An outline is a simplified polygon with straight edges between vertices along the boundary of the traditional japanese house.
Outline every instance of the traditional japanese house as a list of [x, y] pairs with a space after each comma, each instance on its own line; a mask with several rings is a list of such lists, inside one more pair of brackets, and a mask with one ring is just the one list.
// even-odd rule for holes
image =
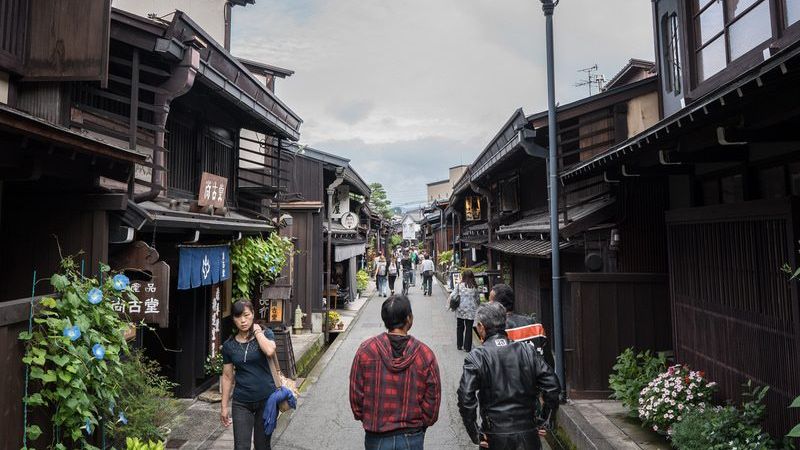
[[[497, 280], [508, 283], [515, 289], [518, 312], [536, 315], [549, 331], [553, 330], [551, 288], [551, 251], [546, 162], [547, 130], [546, 112], [527, 116], [518, 108], [471, 165], [466, 175], [456, 186], [452, 200], [455, 213], [466, 220], [460, 242], [472, 241], [484, 249], [489, 270], [497, 273]], [[606, 86], [599, 94], [558, 107], [559, 167], [572, 165], [629, 138], [657, 121], [659, 116], [657, 86], [653, 63], [632, 59]], [[601, 340], [597, 334], [602, 328], [597, 321], [602, 318], [584, 302], [585, 310], [573, 305], [568, 289], [564, 289], [565, 365], [567, 369], [567, 385], [572, 396], [607, 398], [607, 377], [614, 359], [621, 349], [631, 345], [662, 350], [670, 349], [669, 324], [658, 315], [667, 312], [667, 297], [639, 301], [635, 308], [621, 308], [620, 313], [633, 313], [639, 328], [650, 330], [646, 337], [633, 331], [633, 323], [622, 327], [621, 336]], [[620, 271], [618, 261], [622, 257], [600, 245], [615, 228], [613, 219], [619, 210], [628, 207], [628, 198], [620, 199], [600, 176], [563, 186], [559, 200], [559, 228], [562, 272]], [[637, 278], [636, 283], [652, 283], [651, 278], [665, 284], [665, 259], [659, 269], [654, 263], [643, 270], [661, 275], [648, 275], [647, 282]], [[631, 258], [659, 257], [637, 249], [630, 251]], [[642, 202], [646, 193], [642, 190], [636, 201]], [[584, 291], [584, 300], [592, 301]], [[626, 317], [613, 317], [623, 322]]]
[[[4, 207], [25, 208], [24, 198], [58, 211], [66, 207], [70, 218], [61, 226], [36, 214], [4, 214], [2, 239], [10, 239], [7, 248], [24, 245], [6, 273], [16, 283], [29, 277], [33, 268], [52, 274], [58, 249], [49, 235], [59, 236], [64, 255], [83, 249], [87, 273], [95, 273], [99, 262], [109, 261], [113, 268], [129, 272], [140, 301], [131, 303], [125, 313], [158, 327], [155, 333], [139, 332], [138, 341], [177, 383], [180, 396], [193, 396], [213, 381], [203, 370], [207, 356], [214, 354], [229, 327], [221, 322], [230, 304], [230, 272], [229, 243], [245, 235], [271, 232], [275, 210], [273, 199], [286, 183], [281, 184], [283, 143], [298, 139], [300, 119], [249, 69], [185, 14], [177, 10], [168, 21], [148, 19], [108, 7], [110, 2], [94, 1], [78, 23], [62, 2], [45, 3], [9, 0], [3, 11], [29, 10], [27, 42], [14, 46], [35, 46], [17, 74], [9, 77], [12, 105], [28, 114], [15, 114], [33, 130], [47, 130], [71, 149], [66, 161], [58, 163], [61, 152], [54, 142], [42, 157], [65, 177], [75, 179], [60, 185], [37, 182], [29, 197], [14, 184], [4, 186]], [[70, 63], [47, 67], [50, 29], [62, 34]], [[39, 157], [20, 157], [17, 163], [29, 168], [31, 181], [42, 175]], [[255, 150], [239, 145], [242, 128], [257, 134]], [[23, 230], [36, 241], [27, 245], [16, 234]], [[94, 154], [79, 148], [94, 145]], [[15, 170], [23, 179], [26, 171]]]
[[[796, 104], [800, 74], [800, 4], [793, 1], [659, 1], [653, 2], [654, 31], [660, 70], [659, 92], [664, 119], [627, 140], [594, 157], [565, 168], [560, 177], [566, 185], [603, 175], [615, 192], [633, 192], [648, 188], [650, 195], [625, 212], [624, 220], [638, 227], [617, 226], [620, 264], [627, 249], [645, 249], [659, 258], [668, 275], [668, 284], [652, 293], [670, 298], [675, 359], [705, 372], [709, 378], [720, 383], [720, 398], [738, 399], [745, 380], [771, 387], [766, 400], [768, 428], [776, 435], [784, 435], [800, 418], [799, 413], [785, 408], [800, 391], [800, 306], [797, 287], [779, 268], [784, 264], [797, 268], [798, 238], [797, 203], [800, 156], [798, 149], [800, 117]], [[626, 271], [640, 271], [646, 261], [627, 261]]]
[[[349, 165], [349, 160], [305, 146], [293, 146], [291, 150], [293, 157], [292, 171], [288, 181], [287, 195], [293, 200], [281, 203], [281, 208], [293, 216], [292, 235], [295, 239], [297, 250], [295, 285], [297, 303], [307, 316], [303, 318], [304, 329], [319, 332], [313, 324], [322, 324], [322, 313], [326, 310], [324, 300], [329, 299], [331, 307], [340, 305], [340, 299], [346, 293], [352, 300], [356, 295], [356, 272], [363, 264], [368, 235], [373, 228], [380, 231], [380, 220], [376, 221], [366, 205], [370, 195], [369, 187]], [[329, 289], [324, 290], [328, 260], [331, 266]]]

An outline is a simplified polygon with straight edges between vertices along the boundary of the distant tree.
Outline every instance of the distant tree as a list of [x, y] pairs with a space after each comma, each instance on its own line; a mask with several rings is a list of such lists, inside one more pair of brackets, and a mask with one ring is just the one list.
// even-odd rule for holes
[[388, 220], [392, 217], [391, 202], [388, 198], [385, 190], [381, 183], [371, 183], [369, 186], [371, 191], [371, 195], [368, 206]]

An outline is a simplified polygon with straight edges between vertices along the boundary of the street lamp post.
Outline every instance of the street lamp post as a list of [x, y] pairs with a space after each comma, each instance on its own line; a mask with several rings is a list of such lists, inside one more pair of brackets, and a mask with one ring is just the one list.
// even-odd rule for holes
[[552, 281], [553, 327], [556, 373], [563, 386], [567, 386], [564, 374], [564, 362], [562, 321], [560, 258], [558, 210], [558, 191], [557, 130], [554, 79], [553, 13], [558, 0], [541, 0], [543, 12], [546, 20], [546, 55], [547, 71], [549, 154], [548, 168], [549, 178], [549, 199], [552, 275]]

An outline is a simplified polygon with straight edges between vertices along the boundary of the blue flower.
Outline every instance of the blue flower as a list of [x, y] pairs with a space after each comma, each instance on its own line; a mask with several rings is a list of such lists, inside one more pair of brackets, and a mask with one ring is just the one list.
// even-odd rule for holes
[[85, 423], [83, 427], [86, 431], [87, 436], [88, 435], [91, 435], [93, 431], [93, 427], [90, 418], [87, 417], [85, 420]]
[[88, 292], [87, 296], [88, 300], [92, 305], [96, 305], [100, 303], [101, 302], [103, 298], [103, 294], [101, 290], [97, 288], [93, 288]]
[[113, 277], [112, 281], [112, 285], [115, 290], [120, 291], [124, 290], [129, 285], [130, 281], [128, 277], [123, 274], [118, 274]]
[[127, 419], [122, 411], [120, 411], [119, 414], [118, 418], [117, 423], [121, 423], [120, 422], [124, 425], [127, 425], [128, 423], [128, 419]]
[[72, 341], [74, 341], [81, 337], [81, 333], [80, 328], [76, 325], [74, 326], [67, 326], [64, 328], [62, 332], [63, 336], [67, 337]]
[[92, 348], [92, 354], [96, 359], [100, 360], [104, 359], [105, 353], [105, 349], [101, 344], [97, 343]]

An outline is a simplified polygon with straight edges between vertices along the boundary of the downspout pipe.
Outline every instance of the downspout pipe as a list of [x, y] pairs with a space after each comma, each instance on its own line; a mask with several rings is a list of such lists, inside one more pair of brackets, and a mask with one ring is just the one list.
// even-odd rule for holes
[[[562, 386], [566, 386], [564, 367], [562, 319], [560, 260], [558, 208], [558, 193], [557, 124], [555, 98], [553, 24], [553, 14], [557, 1], [551, 0], [541, 0], [542, 8], [546, 21], [546, 54], [548, 105], [549, 162], [548, 166], [549, 178], [549, 199], [552, 278], [552, 300], [553, 308], [555, 369]], [[566, 397], [566, 388], [562, 392], [562, 400]]]
[[187, 46], [184, 50], [183, 59], [167, 81], [159, 86], [160, 90], [155, 96], [154, 123], [156, 130], [154, 134], [153, 161], [153, 167], [151, 173], [150, 187], [147, 191], [134, 195], [134, 200], [138, 203], [154, 200], [167, 185], [165, 140], [166, 124], [169, 113], [171, 101], [189, 91], [193, 85], [200, 63], [200, 55], [198, 49], [192, 46]]
[[332, 229], [332, 220], [334, 195], [337, 187], [343, 183], [344, 168], [337, 168], [336, 173], [336, 179], [327, 187], [326, 191], [328, 199], [327, 210], [328, 235], [327, 244], [327, 259], [326, 282], [324, 288], [325, 296], [326, 312], [324, 320], [326, 342], [328, 342], [329, 336], [329, 325], [330, 297], [329, 293], [331, 284], [332, 254], [332, 240], [333, 236]]

